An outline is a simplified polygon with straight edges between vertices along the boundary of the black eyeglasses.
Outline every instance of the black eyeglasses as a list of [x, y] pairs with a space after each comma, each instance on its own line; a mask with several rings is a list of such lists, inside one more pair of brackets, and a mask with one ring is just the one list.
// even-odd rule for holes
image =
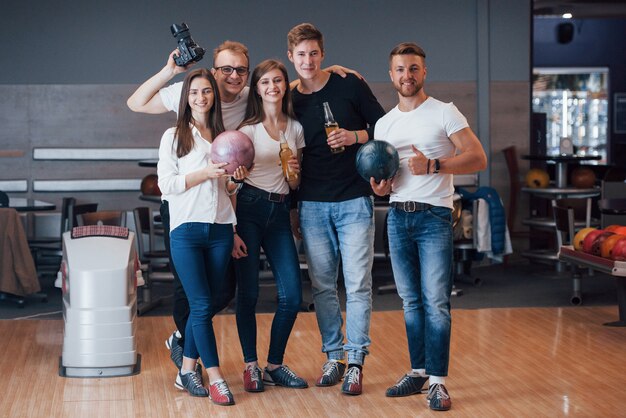
[[223, 66], [219, 67], [215, 67], [216, 71], [218, 69], [225, 75], [229, 75], [233, 73], [234, 70], [239, 76], [243, 76], [248, 74], [249, 73], [249, 69], [250, 68], [241, 66], [239, 67], [226, 66]]

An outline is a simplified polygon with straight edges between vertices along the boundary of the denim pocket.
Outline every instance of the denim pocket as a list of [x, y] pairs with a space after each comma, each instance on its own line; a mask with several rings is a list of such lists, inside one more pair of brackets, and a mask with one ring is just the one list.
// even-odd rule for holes
[[432, 207], [428, 210], [429, 214], [443, 222], [445, 222], [451, 226], [452, 224], [452, 210], [446, 207], [436, 206]]

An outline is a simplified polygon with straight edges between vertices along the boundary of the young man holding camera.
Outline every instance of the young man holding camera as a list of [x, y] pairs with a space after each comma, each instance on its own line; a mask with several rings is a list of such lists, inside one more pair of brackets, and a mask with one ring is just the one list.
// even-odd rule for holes
[[[249, 72], [248, 48], [238, 42], [226, 41], [215, 49], [213, 56], [213, 67], [211, 71], [216, 80], [221, 99], [222, 112], [225, 130], [235, 130], [244, 118], [249, 90], [247, 84]], [[171, 52], [163, 69], [145, 82], [131, 95], [127, 102], [128, 107], [135, 112], [154, 114], [161, 114], [169, 111], [178, 112], [182, 82], [177, 82], [167, 87], [163, 87], [177, 75], [186, 72], [193, 64], [182, 67], [175, 64], [175, 57], [179, 55], [177, 49]], [[189, 306], [187, 298], [173, 264], [169, 263], [174, 276], [174, 297], [173, 316], [177, 329], [166, 341], [166, 345], [170, 350], [170, 356], [175, 365], [180, 369], [182, 362], [184, 343], [183, 334], [177, 330], [184, 330], [189, 316]], [[169, 231], [169, 207], [167, 196], [163, 195], [160, 210], [164, 230]], [[214, 301], [216, 309], [220, 310], [226, 307], [234, 295], [234, 280], [232, 269], [229, 269], [233, 289], [228, 300]], [[163, 234], [166, 248], [169, 254], [169, 234]]]

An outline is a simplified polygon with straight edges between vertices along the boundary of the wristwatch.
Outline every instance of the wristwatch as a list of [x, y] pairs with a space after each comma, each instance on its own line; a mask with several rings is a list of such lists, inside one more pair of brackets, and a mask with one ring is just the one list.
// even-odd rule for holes
[[244, 182], [243, 178], [242, 180], [238, 180], [233, 176], [231, 176], [231, 180], [232, 182], [237, 184], [244, 183]]
[[439, 159], [434, 159], [434, 167], [433, 174], [438, 174], [440, 170], [440, 163]]

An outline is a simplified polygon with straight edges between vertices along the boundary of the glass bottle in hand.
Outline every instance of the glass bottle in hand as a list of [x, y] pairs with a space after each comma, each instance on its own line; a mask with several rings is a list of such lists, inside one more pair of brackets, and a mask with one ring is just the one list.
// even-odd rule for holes
[[286, 139], [284, 132], [280, 130], [280, 148], [279, 155], [284, 176], [287, 181], [292, 181], [297, 179], [297, 174], [291, 168], [288, 163], [293, 154]]
[[[339, 127], [338, 123], [335, 120], [329, 106], [328, 102], [324, 102], [323, 104], [325, 123], [325, 129], [327, 138], [331, 132], [338, 129]], [[335, 148], [330, 148], [332, 153], [334, 154], [343, 152], [346, 148], [343, 146]]]

